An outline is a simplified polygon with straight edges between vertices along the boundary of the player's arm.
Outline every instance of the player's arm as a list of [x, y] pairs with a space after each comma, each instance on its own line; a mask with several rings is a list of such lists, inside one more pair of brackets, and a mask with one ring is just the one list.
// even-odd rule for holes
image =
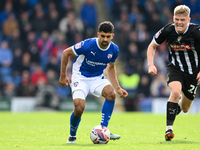
[[113, 86], [118, 94], [121, 96], [119, 97], [124, 97], [128, 96], [128, 95], [127, 91], [121, 88], [118, 81], [116, 73], [116, 68], [114, 64], [115, 63], [109, 63], [107, 66], [106, 71], [107, 69], [107, 74], [110, 81]]
[[76, 56], [73, 51], [72, 48], [73, 47], [68, 47], [70, 48], [65, 49], [62, 54], [61, 63], [60, 72], [60, 76], [59, 81], [61, 85], [65, 87], [69, 85], [67, 84], [70, 84], [70, 80], [69, 79], [66, 75], [67, 71], [66, 73], [67, 67], [69, 56]]
[[157, 73], [157, 69], [154, 64], [153, 62], [156, 49], [158, 45], [155, 44], [154, 40], [152, 40], [148, 47], [147, 52], [148, 67], [149, 69], [148, 68], [148, 73], [151, 75], [156, 75]]

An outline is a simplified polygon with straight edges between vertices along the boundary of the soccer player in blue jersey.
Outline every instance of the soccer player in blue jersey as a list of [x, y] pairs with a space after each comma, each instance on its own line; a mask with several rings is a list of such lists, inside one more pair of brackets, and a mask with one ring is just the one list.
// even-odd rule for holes
[[[81, 120], [81, 117], [85, 109], [86, 101], [85, 100], [89, 92], [93, 95], [97, 97], [103, 96], [105, 99], [104, 103], [102, 107], [102, 116], [101, 125], [107, 127], [112, 114], [115, 103], [115, 96], [114, 88], [121, 97], [125, 97], [129, 94], [125, 90], [121, 88], [118, 82], [116, 74], [116, 68], [114, 63], [119, 54], [119, 50], [118, 46], [111, 41], [114, 36], [114, 27], [112, 23], [108, 21], [103, 21], [105, 22], [100, 23], [98, 29], [97, 38], [87, 39], [68, 48], [64, 50], [62, 55], [60, 75], [59, 82], [65, 87], [71, 85], [73, 101], [74, 103], [74, 109], [71, 115], [70, 120], [70, 135], [67, 143], [75, 143], [76, 139], [76, 135], [79, 124]], [[72, 73], [72, 84], [66, 74], [68, 60], [69, 56], [76, 56], [73, 64]], [[111, 140], [119, 139], [120, 136], [111, 133]], [[109, 80], [103, 75], [103, 70], [106, 69]]]

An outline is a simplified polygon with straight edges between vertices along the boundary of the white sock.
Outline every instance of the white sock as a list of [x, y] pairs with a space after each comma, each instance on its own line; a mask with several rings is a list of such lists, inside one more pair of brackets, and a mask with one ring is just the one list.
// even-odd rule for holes
[[173, 130], [173, 129], [172, 125], [170, 125], [166, 127], [166, 131], [170, 129]]
[[179, 100], [178, 103], [179, 106], [181, 106], [181, 100]]

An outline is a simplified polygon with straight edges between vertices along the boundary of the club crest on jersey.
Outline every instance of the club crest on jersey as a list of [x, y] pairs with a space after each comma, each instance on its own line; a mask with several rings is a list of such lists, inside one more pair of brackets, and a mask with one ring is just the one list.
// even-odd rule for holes
[[75, 82], [74, 85], [74, 87], [77, 87], [79, 83], [77, 82]]
[[108, 59], [111, 59], [112, 58], [112, 54], [108, 54], [107, 58], [108, 56]]
[[177, 41], [179, 44], [182, 38], [182, 36], [178, 36]]

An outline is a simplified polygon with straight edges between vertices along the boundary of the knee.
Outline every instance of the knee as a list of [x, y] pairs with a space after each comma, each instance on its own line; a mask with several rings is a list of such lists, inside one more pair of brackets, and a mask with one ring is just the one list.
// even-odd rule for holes
[[174, 100], [178, 100], [180, 97], [180, 92], [178, 91], [172, 91], [171, 94], [171, 98], [172, 96]]
[[190, 109], [186, 107], [182, 107], [181, 110], [185, 113], [187, 113], [189, 110]]
[[110, 93], [105, 97], [107, 100], [112, 101], [114, 102], [116, 97], [115, 93], [113, 92]]
[[76, 117], [81, 117], [81, 116], [83, 113], [85, 109], [85, 105], [80, 103], [79, 104], [75, 104], [74, 107], [74, 113]]
[[78, 106], [74, 108], [74, 112], [75, 116], [79, 118], [80, 117], [81, 117], [83, 113], [85, 108]]

